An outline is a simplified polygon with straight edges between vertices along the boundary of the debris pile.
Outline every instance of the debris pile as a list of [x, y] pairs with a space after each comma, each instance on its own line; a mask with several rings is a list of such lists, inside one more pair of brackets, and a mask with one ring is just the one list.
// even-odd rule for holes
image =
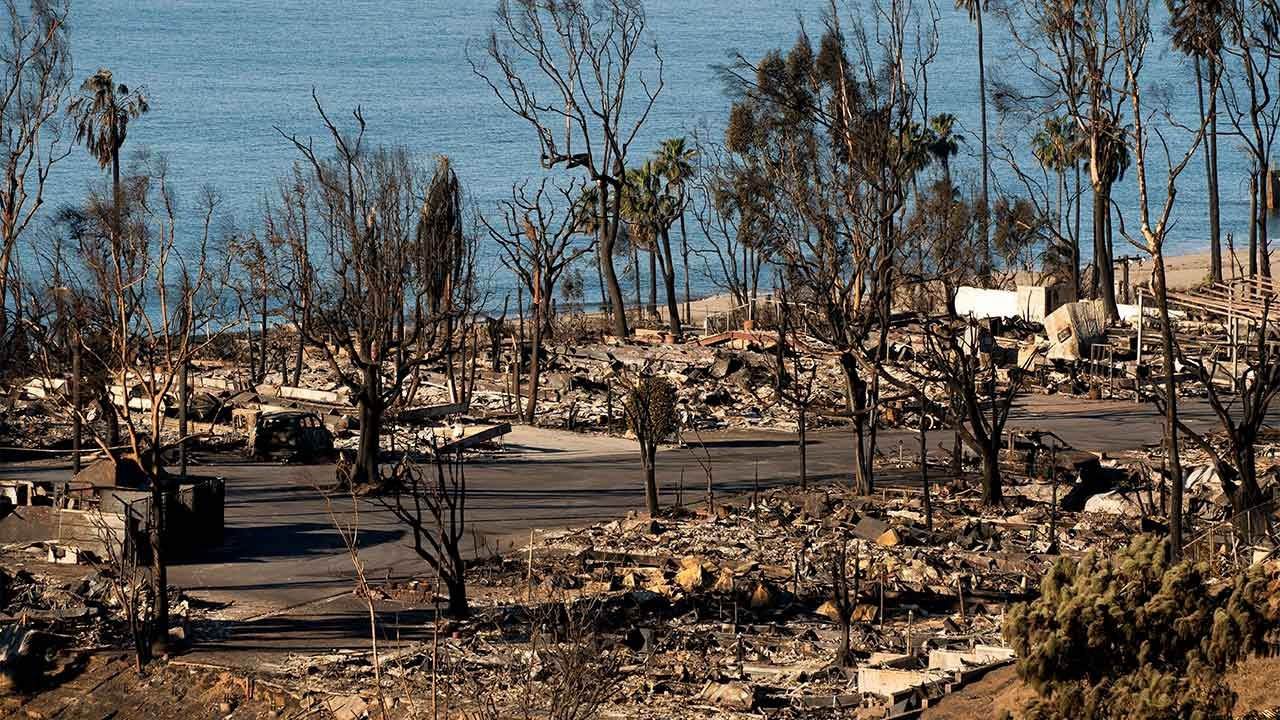
[[[1036, 500], [1015, 500], [1004, 510], [982, 510], [970, 494], [943, 487], [931, 498], [933, 526], [929, 529], [919, 493], [899, 491], [873, 500], [833, 488], [809, 492], [776, 488], [743, 502], [716, 504], [714, 512], [674, 508], [657, 518], [635, 517], [540, 534], [532, 547], [515, 548], [472, 568], [473, 618], [438, 622], [425, 640], [407, 640], [378, 657], [384, 695], [420, 702], [433, 674], [456, 702], [479, 686], [499, 708], [523, 707], [529, 692], [550, 692], [550, 677], [569, 649], [590, 646], [593, 659], [615, 668], [621, 685], [609, 701], [609, 713], [630, 717], [686, 717], [767, 711], [771, 717], [797, 717], [818, 708], [844, 708], [880, 717], [906, 713], [1012, 660], [998, 633], [1003, 612], [1011, 603], [1031, 598], [1055, 557], [1046, 554], [1049, 510]], [[344, 707], [374, 702], [374, 658], [367, 652], [347, 652], [315, 657], [295, 657], [272, 672], [300, 679], [300, 691], [334, 697]], [[1128, 535], [1123, 518], [1064, 510], [1057, 519], [1061, 552], [1074, 554], [1117, 547]], [[434, 606], [429, 579], [379, 587], [376, 603], [403, 613]], [[845, 640], [842, 607], [847, 607], [848, 663], [838, 662]], [[835, 591], [842, 557], [848, 604]]]

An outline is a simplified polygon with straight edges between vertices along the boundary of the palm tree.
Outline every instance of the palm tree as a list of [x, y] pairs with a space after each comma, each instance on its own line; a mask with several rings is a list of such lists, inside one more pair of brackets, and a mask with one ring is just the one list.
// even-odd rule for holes
[[[102, 67], [81, 85], [81, 94], [68, 104], [67, 113], [75, 125], [74, 142], [83, 144], [101, 167], [112, 166], [112, 211], [110, 237], [115, 286], [113, 311], [122, 331], [130, 327], [130, 320], [125, 298], [124, 260], [121, 246], [121, 227], [120, 150], [126, 139], [129, 122], [147, 112], [150, 107], [145, 93], [142, 89], [132, 91], [124, 84], [116, 85], [111, 72]], [[149, 537], [152, 567], [151, 580], [155, 606], [151, 653], [163, 654], [167, 648], [168, 634], [167, 565], [163, 540], [167, 489], [161, 479], [159, 448], [152, 448], [152, 457], [141, 465], [151, 474]], [[118, 429], [113, 422], [110, 445], [118, 445]]]
[[681, 245], [685, 295], [684, 308], [684, 322], [690, 322], [690, 281], [688, 260], [689, 250], [685, 222], [685, 211], [688, 205], [687, 184], [696, 174], [694, 163], [697, 153], [696, 149], [687, 147], [686, 138], [682, 136], [662, 141], [658, 152], [657, 161], [659, 170], [676, 193], [676, 201], [681, 234]]
[[[126, 138], [129, 122], [148, 111], [150, 107], [144, 90], [131, 91], [126, 85], [115, 85], [110, 69], [101, 68], [82, 83], [81, 93], [68, 104], [67, 113], [75, 125], [75, 143], [82, 143], [102, 168], [110, 164], [112, 168], [112, 214], [109, 232], [116, 281], [123, 281], [123, 262], [120, 240], [121, 191], [119, 153]], [[115, 310], [122, 328], [129, 325], [122, 293], [117, 299]], [[109, 444], [119, 445], [119, 432], [114, 416], [109, 417]]]
[[1068, 170], [1078, 166], [1081, 149], [1075, 130], [1075, 125], [1067, 117], [1053, 116], [1046, 119], [1043, 128], [1032, 138], [1032, 151], [1037, 160], [1046, 171], [1055, 173], [1057, 181], [1057, 206], [1055, 218], [1055, 233], [1059, 239], [1068, 238], [1069, 249], [1061, 255], [1070, 266], [1069, 270], [1074, 296], [1079, 298], [1080, 288], [1079, 263], [1079, 236], [1071, 232], [1070, 225], [1065, 216], [1065, 207], [1067, 193], [1066, 178]]
[[111, 70], [101, 68], [85, 80], [81, 87], [81, 94], [68, 105], [67, 112], [75, 125], [75, 143], [82, 143], [102, 168], [110, 164], [112, 169], [113, 213], [113, 243], [117, 243], [120, 206], [120, 150], [126, 140], [129, 122], [149, 111], [149, 102], [144, 88], [132, 90], [124, 84], [115, 85]]
[[956, 117], [949, 113], [942, 113], [931, 117], [927, 135], [926, 150], [933, 161], [939, 164], [942, 169], [944, 178], [949, 186], [952, 185], [950, 170], [950, 160], [959, 153], [959, 144], [965, 141], [964, 136], [955, 132]]
[[[1200, 118], [1207, 128], [1205, 150], [1205, 168], [1208, 194], [1209, 228], [1211, 255], [1211, 279], [1215, 282], [1222, 282], [1217, 149], [1217, 90], [1220, 69], [1225, 7], [1222, 0], [1166, 0], [1169, 8], [1173, 47], [1194, 60]], [[1207, 67], [1210, 94], [1208, 107], [1204, 106], [1206, 78], [1201, 66]]]
[[967, 12], [970, 20], [976, 24], [981, 124], [981, 191], [982, 213], [981, 219], [982, 247], [984, 270], [990, 270], [984, 266], [990, 264], [989, 231], [989, 197], [988, 193], [989, 171], [988, 127], [987, 112], [987, 98], [985, 78], [985, 55], [983, 21], [983, 15], [987, 4], [981, 0], [956, 0], [956, 8]]
[[[597, 235], [600, 229], [600, 224], [598, 187], [592, 183], [584, 186], [578, 202], [574, 207], [575, 219], [575, 228], [579, 233], [593, 237]], [[615, 311], [610, 301], [605, 288], [603, 269], [604, 256], [597, 251], [596, 256], [596, 271], [598, 283], [601, 309], [610, 315]]]
[[649, 253], [650, 265], [650, 301], [644, 310], [650, 318], [656, 316], [656, 271], [653, 241], [653, 205], [656, 201], [658, 177], [647, 161], [642, 167], [628, 169], [623, 176], [624, 182], [620, 194], [622, 219], [627, 223], [626, 234], [632, 257], [631, 261], [635, 286], [635, 300], [638, 312], [642, 304], [642, 285], [639, 249], [643, 248]]
[[670, 333], [674, 336], [681, 335], [681, 325], [678, 305], [676, 300], [674, 264], [670, 247], [669, 231], [678, 216], [680, 208], [677, 199], [656, 162], [648, 159], [641, 167], [628, 170], [622, 194], [623, 217], [627, 220], [634, 244], [648, 247], [652, 259], [660, 263], [666, 291], [667, 309]]

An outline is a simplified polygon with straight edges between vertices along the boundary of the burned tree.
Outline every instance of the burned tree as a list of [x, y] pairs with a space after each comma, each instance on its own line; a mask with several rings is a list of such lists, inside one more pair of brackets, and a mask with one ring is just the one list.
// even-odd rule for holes
[[1054, 0], [1036, 0], [1010, 6], [1007, 19], [1014, 38], [1023, 51], [1022, 60], [1032, 79], [1032, 87], [1018, 88], [1004, 82], [997, 96], [1012, 107], [1026, 107], [1041, 114], [1064, 116], [1076, 127], [1089, 174], [1092, 192], [1093, 248], [1096, 289], [1108, 319], [1118, 318], [1113, 272], [1112, 191], [1129, 165], [1128, 147], [1122, 128], [1125, 98], [1119, 78], [1124, 75], [1121, 41], [1111, 0], [1085, 0], [1063, 4]]
[[513, 186], [510, 198], [500, 201], [501, 224], [483, 220], [490, 235], [501, 249], [503, 262], [528, 291], [532, 307], [532, 346], [529, 370], [528, 404], [525, 408], [525, 421], [530, 424], [535, 422], [544, 341], [551, 325], [554, 294], [566, 271], [593, 248], [593, 243], [578, 241], [577, 218], [575, 202], [580, 196], [579, 185], [573, 183], [566, 189], [556, 188], [544, 180], [531, 190], [527, 182]]
[[[531, 125], [538, 137], [540, 160], [543, 168], [582, 168], [595, 189], [597, 248], [611, 307], [614, 333], [620, 337], [628, 335], [625, 304], [612, 260], [622, 223], [621, 195], [630, 147], [649, 115], [663, 86], [662, 59], [656, 44], [645, 39], [646, 17], [641, 0], [605, 0], [595, 3], [542, 0], [498, 0], [495, 28], [485, 37], [484, 60], [469, 56], [474, 72], [484, 80], [506, 109]], [[651, 52], [655, 79], [650, 83], [641, 67]]]
[[1280, 63], [1280, 54], [1276, 50], [1280, 41], [1280, 4], [1272, 0], [1224, 0], [1221, 10], [1226, 39], [1221, 49], [1220, 94], [1225, 114], [1249, 161], [1249, 276], [1271, 277], [1266, 186], [1271, 169], [1271, 155], [1280, 126], [1280, 88], [1277, 84], [1276, 73]]
[[[4, 340], [5, 358], [15, 349], [9, 332], [21, 326], [21, 295], [14, 280], [14, 254], [20, 239], [44, 201], [46, 182], [53, 165], [70, 153], [70, 145], [63, 142], [57, 117], [70, 83], [70, 54], [67, 24], [69, 9], [68, 2], [32, 2], [29, 8], [20, 9], [16, 0], [8, 0], [3, 4], [9, 29], [0, 43], [0, 117], [3, 121], [0, 137], [4, 155], [0, 162], [0, 246], [0, 339]], [[11, 294], [15, 303], [10, 307]]]
[[281, 181], [277, 200], [267, 200], [264, 207], [262, 234], [276, 263], [274, 277], [277, 302], [282, 306], [278, 311], [286, 314], [295, 329], [292, 363], [286, 381], [293, 386], [300, 384], [308, 333], [311, 326], [315, 299], [313, 294], [317, 287], [315, 263], [312, 259], [312, 221], [306, 177], [303, 168], [295, 166], [290, 174]]
[[380, 497], [378, 502], [411, 530], [414, 550], [437, 574], [448, 592], [448, 613], [454, 617], [467, 617], [470, 613], [466, 588], [466, 563], [461, 552], [467, 529], [466, 516], [467, 490], [465, 468], [461, 449], [451, 450], [446, 446], [437, 444], [432, 447], [432, 463], [423, 467], [404, 460], [395, 465], [384, 482], [390, 497]]
[[1165, 0], [1170, 12], [1169, 32], [1173, 47], [1193, 60], [1195, 75], [1199, 116], [1206, 129], [1204, 154], [1207, 192], [1210, 252], [1209, 279], [1214, 282], [1223, 282], [1222, 252], [1221, 247], [1218, 141], [1217, 135], [1218, 101], [1221, 85], [1222, 61], [1226, 4], [1225, 0]]
[[829, 547], [832, 582], [832, 596], [830, 602], [840, 628], [840, 642], [835, 663], [842, 667], [853, 666], [854, 656], [851, 649], [851, 632], [858, 599], [858, 575], [860, 569], [855, 555], [853, 584], [850, 585], [848, 556], [847, 552], [849, 541], [843, 530], [838, 530]]
[[696, 180], [691, 184], [689, 200], [696, 222], [706, 238], [707, 249], [694, 251], [703, 258], [707, 280], [731, 295], [736, 305], [747, 308], [756, 300], [763, 271], [771, 257], [770, 249], [776, 247], [781, 207], [775, 195], [776, 190], [759, 167], [752, 165], [753, 152], [734, 153], [724, 147], [700, 142], [698, 146], [699, 168]]
[[1178, 429], [1208, 455], [1219, 477], [1234, 514], [1242, 518], [1263, 503], [1256, 461], [1256, 443], [1268, 417], [1270, 406], [1280, 392], [1280, 360], [1272, 343], [1267, 341], [1267, 324], [1265, 320], [1256, 330], [1251, 349], [1244, 354], [1244, 362], [1232, 379], [1229, 395], [1218, 383], [1224, 372], [1221, 361], [1211, 354], [1189, 359], [1182, 355], [1182, 360], [1192, 367], [1206, 391], [1210, 405], [1220, 422], [1227, 442], [1225, 451], [1218, 448], [1202, 434], [1179, 422]]
[[229, 286], [235, 297], [241, 326], [246, 330], [248, 376], [253, 386], [263, 383], [271, 367], [272, 333], [282, 315], [285, 303], [281, 295], [280, 268], [286, 264], [282, 260], [277, 236], [268, 232], [261, 233], [251, 232], [247, 234], [235, 233], [228, 237], [224, 251], [233, 270], [229, 278]]
[[735, 98], [727, 133], [730, 150], [752, 152], [785, 203], [786, 231], [779, 247], [792, 287], [805, 287], [816, 312], [809, 316], [808, 332], [837, 348], [846, 383], [847, 398], [855, 436], [854, 488], [865, 494], [873, 490], [873, 462], [882, 365], [884, 360], [902, 235], [903, 213], [914, 177], [923, 167], [909, 140], [918, 124], [918, 87], [936, 47], [936, 32], [916, 16], [908, 3], [890, 0], [878, 6], [869, 25], [857, 19], [846, 33], [833, 8], [827, 16], [825, 30], [816, 50], [804, 32], [786, 55], [774, 50], [757, 64], [741, 58], [726, 72]]
[[930, 320], [923, 331], [924, 347], [918, 355], [916, 364], [903, 367], [921, 383], [941, 383], [957, 400], [958, 410], [953, 422], [963, 441], [981, 460], [983, 502], [988, 505], [999, 504], [1003, 498], [1003, 487], [999, 459], [1003, 432], [1014, 402], [1029, 375], [1027, 370], [1034, 357], [1026, 359], [1026, 365], [1012, 369], [1004, 389], [999, 388], [995, 359], [992, 355], [995, 343], [989, 332], [978, 321], [951, 316]]
[[936, 293], [929, 292], [929, 288], [938, 288], [942, 294], [942, 305], [950, 312], [954, 311], [956, 294], [960, 286], [980, 279], [989, 256], [985, 260], [978, 219], [981, 209], [965, 201], [956, 188], [944, 179], [933, 184], [917, 197], [906, 223], [902, 265], [903, 275], [921, 290], [917, 298], [920, 310], [928, 311], [937, 305]]
[[329, 256], [328, 267], [315, 267], [310, 294], [315, 303], [310, 325], [305, 329], [307, 341], [322, 351], [332, 371], [356, 399], [361, 426], [353, 483], [379, 483], [380, 434], [385, 412], [402, 397], [405, 381], [424, 363], [451, 355], [456, 350], [455, 323], [464, 316], [471, 297], [471, 241], [464, 235], [462, 198], [458, 180], [447, 157], [429, 171], [404, 149], [366, 147], [364, 116], [358, 107], [353, 113], [354, 133], [344, 133], [329, 117], [314, 94], [315, 106], [332, 142], [332, 156], [322, 155], [312, 140], [282, 133], [298, 150], [310, 171], [305, 193], [284, 202], [307, 202], [307, 211], [318, 215], [312, 229]]
[[659, 510], [655, 468], [657, 446], [676, 431], [679, 426], [675, 388], [667, 379], [643, 372], [633, 381], [623, 380], [629, 386], [623, 408], [629, 428], [635, 436], [640, 448], [644, 479], [647, 512], [653, 517]]
[[124, 505], [124, 529], [120, 529], [98, 510], [90, 519], [104, 554], [104, 575], [108, 581], [111, 597], [124, 618], [129, 637], [134, 645], [135, 669], [140, 672], [151, 657], [151, 640], [158, 627], [156, 622], [154, 588], [149, 581], [149, 568], [133, 543], [129, 523], [135, 519], [134, 503]]
[[[1272, 339], [1275, 325], [1270, 316], [1275, 300], [1274, 295], [1263, 298], [1261, 314], [1249, 322], [1251, 329], [1236, 361], [1228, 367], [1221, 358], [1208, 350], [1190, 358], [1180, 347], [1178, 358], [1195, 375], [1206, 392], [1209, 404], [1219, 421], [1225, 437], [1225, 449], [1213, 443], [1207, 435], [1178, 420], [1178, 430], [1208, 456], [1214, 467], [1237, 520], [1253, 532], [1267, 530], [1265, 498], [1259, 480], [1257, 464], [1257, 442], [1266, 424], [1272, 404], [1280, 393], [1280, 357]], [[1231, 321], [1239, 324], [1242, 319], [1236, 318]]]
[[[1160, 320], [1164, 373], [1163, 385], [1155, 400], [1165, 416], [1165, 443], [1171, 477], [1170, 535], [1173, 558], [1180, 558], [1182, 547], [1182, 469], [1178, 438], [1177, 388], [1175, 367], [1177, 358], [1169, 305], [1164, 245], [1171, 228], [1170, 220], [1177, 194], [1178, 179], [1197, 151], [1203, 138], [1208, 119], [1202, 116], [1200, 127], [1189, 129], [1193, 139], [1180, 157], [1173, 157], [1165, 134], [1152, 127], [1156, 115], [1144, 105], [1143, 70], [1151, 34], [1148, 0], [1117, 0], [1115, 11], [1118, 40], [1124, 74], [1118, 90], [1125, 95], [1131, 116], [1125, 139], [1134, 160], [1134, 175], [1137, 186], [1138, 233], [1128, 233], [1121, 215], [1121, 233], [1132, 244], [1151, 255], [1153, 263], [1152, 290]], [[1163, 167], [1158, 171], [1164, 179], [1163, 197], [1157, 198], [1148, 181], [1150, 166], [1155, 160], [1153, 141], [1163, 150]]]
[[782, 294], [782, 303], [779, 309], [775, 356], [773, 361], [777, 395], [795, 409], [797, 414], [797, 436], [799, 455], [800, 486], [802, 490], [808, 490], [807, 457], [807, 442], [808, 412], [815, 399], [814, 385], [817, 377], [818, 363], [817, 359], [805, 357], [796, 328], [803, 326], [802, 308], [789, 301], [784, 287]]
[[[201, 223], [194, 232], [180, 231], [180, 216], [163, 159], [155, 159], [124, 179], [110, 200], [103, 191], [93, 191], [83, 207], [67, 209], [67, 235], [43, 256], [45, 279], [60, 278], [47, 302], [46, 318], [66, 311], [79, 328], [73, 337], [89, 371], [98, 374], [104, 400], [99, 407], [113, 419], [105, 425], [90, 423], [87, 411], [71, 398], [59, 398], [62, 412], [81, 421], [109, 462], [142, 471], [150, 487], [147, 521], [155, 618], [152, 628], [152, 651], [164, 652], [168, 629], [166, 513], [175, 485], [165, 466], [167, 409], [187, 392], [184, 369], [214, 343], [231, 324], [221, 293], [226, 286], [226, 269], [209, 261], [211, 225], [219, 200], [211, 191], [205, 191], [197, 207]], [[64, 371], [63, 335], [55, 331], [41, 336], [39, 357], [49, 375]], [[123, 447], [114, 446], [115, 427], [123, 430]], [[48, 323], [32, 327], [53, 328]]]

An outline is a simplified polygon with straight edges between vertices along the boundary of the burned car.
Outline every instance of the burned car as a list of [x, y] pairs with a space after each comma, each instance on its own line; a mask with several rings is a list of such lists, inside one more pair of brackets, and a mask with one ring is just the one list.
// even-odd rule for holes
[[257, 417], [248, 440], [249, 454], [256, 460], [275, 460], [285, 462], [316, 462], [331, 459], [334, 454], [333, 435], [315, 413], [296, 411], [263, 413]]

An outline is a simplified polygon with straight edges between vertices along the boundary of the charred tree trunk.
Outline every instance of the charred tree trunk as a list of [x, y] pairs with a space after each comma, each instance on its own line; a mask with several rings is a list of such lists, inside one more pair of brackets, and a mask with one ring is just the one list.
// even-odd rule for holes
[[927, 530], [933, 531], [933, 518], [931, 500], [930, 484], [928, 476], [927, 459], [926, 424], [925, 420], [926, 398], [921, 394], [921, 401], [919, 425], [920, 462], [921, 480], [923, 499], [923, 506], [925, 513]]
[[987, 505], [999, 505], [1003, 499], [1001, 474], [999, 464], [999, 436], [994, 436], [987, 441], [979, 443], [982, 462], [982, 495], [983, 503]]
[[657, 317], [658, 313], [657, 308], [657, 285], [658, 281], [657, 260], [657, 249], [650, 249], [648, 253], [649, 279], [650, 281], [648, 291], [648, 303], [646, 307], [646, 311], [649, 317]]
[[1165, 369], [1164, 387], [1165, 399], [1165, 440], [1170, 469], [1171, 491], [1169, 508], [1171, 552], [1175, 561], [1181, 558], [1182, 548], [1182, 524], [1183, 476], [1177, 434], [1177, 399], [1174, 366], [1175, 356], [1168, 304], [1165, 265], [1162, 253], [1157, 249], [1153, 254], [1155, 297], [1161, 320], [1161, 340]]
[[807, 416], [806, 409], [802, 403], [798, 408], [797, 418], [798, 432], [798, 444], [800, 464], [800, 483], [802, 491], [807, 491], [808, 487], [807, 480]]
[[260, 309], [259, 316], [259, 340], [260, 352], [259, 365], [257, 371], [257, 376], [260, 382], [264, 381], [268, 370], [268, 306], [266, 298], [266, 293], [264, 288], [263, 298]]
[[164, 533], [165, 529], [167, 489], [158, 469], [151, 479], [151, 519], [149, 531], [149, 539], [152, 567], [152, 586], [154, 610], [150, 653], [151, 657], [162, 657], [168, 653], [168, 626], [169, 606], [167, 592], [167, 569], [164, 544]]
[[107, 425], [107, 443], [110, 447], [113, 457], [115, 453], [115, 448], [121, 444], [120, 422], [114, 402], [110, 396], [110, 390], [104, 386], [97, 400], [100, 413]]
[[83, 409], [81, 397], [82, 381], [82, 348], [78, 333], [72, 346], [72, 373], [71, 382], [73, 431], [72, 442], [72, 468], [73, 476], [81, 471], [81, 446], [83, 430]]
[[1258, 269], [1262, 277], [1271, 278], [1271, 273], [1269, 253], [1268, 218], [1269, 214], [1266, 196], [1269, 182], [1267, 165], [1264, 163], [1259, 175], [1257, 186], [1257, 198], [1256, 202], [1257, 212], [1258, 242]]
[[1227, 494], [1234, 515], [1240, 515], [1258, 507], [1263, 501], [1263, 495], [1258, 484], [1254, 438], [1250, 436], [1240, 438], [1232, 443], [1237, 473], [1235, 490], [1228, 490]]
[[1108, 184], [1095, 185], [1095, 192], [1093, 200], [1094, 242], [1094, 262], [1099, 296], [1102, 301], [1107, 318], [1113, 320], [1119, 317], [1115, 294], [1114, 274], [1111, 249], [1110, 228], [1110, 197], [1111, 189]]
[[689, 269], [689, 248], [684, 213], [682, 209], [680, 217], [682, 260], [684, 280], [684, 323], [691, 323], [691, 291]]
[[380, 434], [383, 416], [383, 410], [379, 391], [380, 381], [377, 368], [365, 368], [364, 373], [364, 386], [357, 403], [358, 407], [360, 434], [354, 471], [353, 485], [364, 483], [375, 484], [379, 482]]
[[676, 290], [676, 282], [674, 264], [668, 232], [664, 230], [662, 234], [663, 254], [663, 261], [662, 266], [666, 296], [669, 332], [678, 339], [682, 332], [682, 328]]
[[[462, 574], [453, 574], [457, 579], [448, 578], [444, 580], [444, 586], [449, 592], [449, 606], [448, 613], [451, 618], [468, 618], [471, 614], [471, 605], [467, 601], [467, 583]], [[462, 565], [461, 557], [457, 560], [457, 565]]]
[[629, 334], [625, 310], [625, 304], [621, 289], [613, 263], [612, 257], [616, 238], [616, 221], [611, 222], [609, 218], [617, 216], [610, 213], [608, 182], [602, 178], [597, 181], [600, 201], [599, 236], [599, 252], [600, 263], [612, 308], [612, 325], [614, 334], [625, 339]]
[[642, 460], [644, 472], [646, 507], [647, 511], [652, 518], [659, 513], [658, 494], [656, 480], [656, 441], [648, 441], [642, 448]]
[[850, 411], [854, 432], [854, 467], [851, 486], [854, 492], [860, 495], [870, 495], [874, 489], [873, 477], [868, 470], [870, 464], [865, 445], [867, 407], [866, 406], [867, 383], [859, 376], [856, 362], [847, 352], [841, 355], [841, 366], [845, 377], [847, 395], [851, 402]]

